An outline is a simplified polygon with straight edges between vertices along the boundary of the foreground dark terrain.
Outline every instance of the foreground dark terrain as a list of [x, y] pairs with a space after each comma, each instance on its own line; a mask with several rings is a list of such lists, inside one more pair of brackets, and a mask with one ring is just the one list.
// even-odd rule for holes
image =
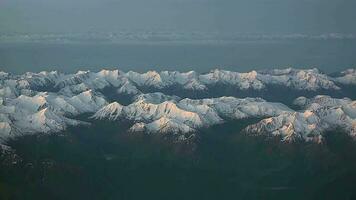
[[1, 155], [0, 184], [0, 199], [168, 199], [341, 199], [351, 199], [356, 198], [355, 187], [356, 174], [355, 169], [356, 144], [343, 133], [327, 133], [325, 144], [313, 144], [305, 143], [285, 144], [273, 139], [250, 137], [245, 136], [238, 132], [248, 121], [231, 122], [223, 127], [215, 126], [207, 130], [203, 130], [196, 147], [175, 145], [175, 148], [159, 139], [147, 136], [133, 137], [124, 132], [118, 133], [118, 130], [125, 130], [123, 126], [115, 123], [103, 121], [90, 127], [72, 128], [62, 135], [42, 136], [26, 136], [7, 143], [16, 150], [17, 157], [5, 154]]

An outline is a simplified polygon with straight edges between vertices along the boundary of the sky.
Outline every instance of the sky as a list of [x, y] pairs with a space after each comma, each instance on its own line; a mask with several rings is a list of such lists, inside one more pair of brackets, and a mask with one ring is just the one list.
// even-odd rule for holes
[[356, 0], [0, 0], [0, 33], [10, 33], [14, 32], [27, 33], [72, 33], [96, 31], [94, 32], [112, 32], [124, 30], [144, 30], [163, 31], [167, 30], [194, 31], [234, 32], [245, 33], [308, 33], [312, 34], [325, 33], [356, 33], [356, 28], [354, 24]]

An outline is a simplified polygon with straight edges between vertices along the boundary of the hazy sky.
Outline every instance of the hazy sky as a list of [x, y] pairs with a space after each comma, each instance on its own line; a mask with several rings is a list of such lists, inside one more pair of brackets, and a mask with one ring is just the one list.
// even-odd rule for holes
[[356, 5], [356, 0], [0, 0], [0, 32], [4, 33], [11, 32], [60, 32], [119, 31], [125, 29], [175, 30], [188, 31], [223, 31], [247, 33], [251, 32], [256, 33], [327, 33], [331, 32], [350, 33], [355, 33]]

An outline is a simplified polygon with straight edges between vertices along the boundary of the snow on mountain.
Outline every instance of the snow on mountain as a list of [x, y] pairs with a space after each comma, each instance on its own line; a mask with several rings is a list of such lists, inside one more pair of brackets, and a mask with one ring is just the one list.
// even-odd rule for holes
[[[220, 117], [231, 120], [236, 119], [240, 119], [254, 117], [272, 116], [282, 113], [280, 112], [291, 111], [288, 107], [280, 103], [275, 103], [267, 102], [260, 98], [247, 98], [241, 99], [233, 97], [219, 97], [221, 98], [204, 99], [200, 100], [184, 99], [180, 101], [178, 105], [188, 110], [195, 111], [200, 110], [206, 108], [212, 108]], [[206, 109], [206, 113], [210, 113], [208, 109]]]
[[70, 96], [76, 94], [89, 90], [99, 91], [107, 87], [112, 87], [117, 88], [117, 92], [126, 94], [135, 95], [142, 93], [139, 89], [145, 88], [158, 89], [158, 90], [177, 86], [183, 89], [195, 91], [199, 91], [206, 90], [215, 85], [227, 85], [242, 90], [252, 89], [253, 90], [260, 90], [269, 86], [277, 85], [297, 90], [314, 91], [323, 89], [326, 90], [336, 90], [340, 88], [335, 83], [355, 83], [355, 70], [352, 69], [342, 72], [343, 76], [334, 78], [328, 76], [315, 69], [299, 69], [287, 68], [285, 69], [279, 69], [260, 71], [254, 71], [243, 73], [221, 70], [214, 70], [208, 73], [202, 74], [192, 71], [188, 72], [168, 71], [157, 72], [155, 71], [149, 71], [145, 73], [141, 73], [130, 71], [126, 73], [118, 70], [102, 70], [98, 72], [82, 71], [72, 74], [64, 74], [56, 71], [35, 73], [26, 73], [22, 75], [14, 75], [3, 72], [0, 77], [0, 96], [13, 98], [22, 94], [30, 95], [32, 91], [36, 91], [39, 89], [50, 91], [59, 91], [61, 94]]
[[355, 104], [356, 102], [353, 102], [351, 99], [347, 98], [340, 99], [334, 98], [329, 97], [331, 96], [323, 95], [318, 95], [312, 98], [300, 97], [294, 100], [294, 104], [304, 109], [308, 109], [315, 110], [319, 108], [320, 107], [329, 107], [340, 106], [347, 107], [351, 105]]
[[301, 97], [295, 100], [295, 103], [303, 108], [304, 110], [297, 112], [287, 112], [275, 117], [267, 118], [255, 124], [249, 126], [244, 130], [248, 133], [253, 134], [259, 134], [276, 135], [281, 136], [283, 141], [293, 141], [297, 140], [322, 142], [323, 133], [330, 130], [338, 129], [346, 131], [351, 136], [356, 136], [356, 102], [349, 99], [335, 99], [328, 96], [323, 96], [319, 95], [314, 98], [308, 99]]
[[[111, 113], [115, 113], [119, 111], [121, 112], [123, 109], [125, 107], [127, 113], [130, 107], [131, 108], [135, 107], [135, 105], [143, 105], [147, 104], [147, 106], [151, 106], [172, 102], [172, 103], [177, 101], [181, 99], [180, 98], [176, 96], [174, 96], [166, 95], [162, 93], [157, 92], [155, 93], [140, 94], [134, 97], [135, 101], [131, 104], [129, 106], [124, 106], [117, 102], [114, 102], [108, 105], [101, 108], [96, 114], [100, 114], [100, 115], [97, 116], [103, 116], [101, 114], [105, 114], [106, 112]], [[112, 119], [115, 120], [116, 118]], [[138, 106], [137, 109], [139, 108]]]
[[162, 93], [158, 92], [154, 92], [156, 93], [149, 93], [137, 95], [135, 98], [135, 101], [143, 100], [143, 101], [156, 104], [165, 102], [166, 101], [171, 101], [176, 102], [180, 100], [181, 98], [177, 96], [166, 95]]
[[196, 113], [184, 110], [178, 107], [175, 103], [171, 101], [157, 102], [156, 103], [146, 102], [144, 98], [139, 98], [138, 100], [131, 104], [127, 106], [123, 106], [116, 102], [110, 104], [105, 106], [93, 115], [92, 118], [97, 119], [120, 120], [120, 119], [125, 120], [136, 122], [130, 129], [131, 132], [145, 132], [150, 133], [154, 132], [161, 133], [184, 133], [193, 132], [197, 128], [205, 126], [203, 123], [200, 115]]
[[309, 69], [299, 69], [287, 68], [285, 69], [277, 69], [261, 71], [258, 75], [258, 77], [264, 84], [268, 84], [272, 85], [275, 84], [289, 87], [294, 89], [301, 90], [308, 90], [315, 91], [321, 89], [330, 90], [335, 90], [340, 89], [331, 79], [331, 78], [326, 75], [321, 73], [317, 68]]
[[81, 122], [58, 115], [52, 111], [47, 107], [33, 114], [28, 115], [24, 117], [23, 117], [21, 121], [17, 122], [15, 126], [20, 130], [22, 130], [21, 133], [27, 133], [25, 134], [34, 133], [40, 133], [59, 132], [64, 130], [69, 126], [75, 126], [81, 124]]
[[163, 71], [159, 73], [155, 71], [149, 71], [145, 73], [141, 74], [133, 71], [129, 71], [129, 72], [125, 74], [126, 77], [137, 85], [141, 87], [152, 87], [158, 89], [162, 89], [167, 87], [176, 86], [182, 86], [182, 88], [190, 90], [205, 90], [206, 86], [201, 83], [198, 79], [199, 78], [196, 72], [192, 71], [183, 73], [176, 71]]
[[88, 71], [78, 71], [77, 73], [73, 74], [68, 74], [60, 76], [57, 80], [55, 80], [56, 83], [54, 87], [57, 88], [63, 88], [67, 86], [75, 85], [86, 82], [86, 80], [90, 79], [92, 73]]
[[[195, 100], [189, 99], [165, 101], [152, 101], [152, 96], [158, 96], [157, 100], [162, 99], [166, 100], [170, 96], [163, 98], [164, 95], [160, 93], [142, 95], [133, 103], [127, 106], [123, 106], [115, 102], [104, 107], [94, 114], [92, 118], [99, 119], [119, 120], [122, 119], [137, 122], [131, 129], [131, 132], [135, 130], [140, 131], [146, 130], [150, 132], [157, 130], [162, 133], [166, 131], [180, 132], [184, 133], [193, 131], [203, 127], [208, 127], [217, 124], [223, 123], [224, 119], [229, 120], [233, 120], [247, 118], [251, 118], [271, 116], [275, 116], [281, 113], [291, 111], [288, 107], [278, 103], [270, 103], [258, 98], [253, 98], [239, 99], [232, 97], [223, 97], [219, 98]], [[144, 98], [145, 96], [149, 96], [149, 98]], [[174, 128], [178, 130], [173, 130]]]
[[275, 117], [267, 118], [257, 123], [257, 124], [250, 125], [244, 130], [248, 133], [251, 134], [281, 136], [283, 141], [288, 141], [303, 140], [310, 141], [315, 139], [315, 135], [317, 135], [317, 140], [321, 141], [320, 135], [323, 128], [319, 126], [319, 119], [314, 113], [310, 112], [303, 113], [295, 112], [285, 113]]
[[81, 113], [90, 113], [95, 112], [101, 108], [102, 106], [107, 105], [107, 102], [104, 97], [100, 96], [99, 94], [95, 94], [92, 90], [88, 90], [88, 91], [83, 92], [78, 95], [72, 97], [68, 99], [68, 102], [72, 105]]
[[356, 85], [356, 69], [350, 69], [346, 70], [342, 72], [341, 71], [341, 75], [340, 77], [336, 77], [334, 80], [339, 83], [347, 85]]
[[34, 88], [41, 87], [46, 87], [54, 85], [56, 80], [60, 77], [60, 75], [57, 71], [53, 71], [49, 72], [43, 71], [44, 72], [36, 73], [28, 72], [24, 75], [24, 79], [27, 80], [30, 86], [30, 87]]
[[[0, 115], [0, 140], [6, 140], [12, 137], [20, 136], [28, 134], [44, 133], [57, 132], [65, 130], [69, 126], [76, 126], [84, 123], [76, 120], [70, 119], [52, 111], [50, 107], [41, 108], [37, 111], [32, 110], [34, 107], [25, 107], [19, 108], [11, 106], [12, 109], [6, 109], [9, 111]], [[24, 111], [22, 108], [29, 109]]]
[[[129, 131], [134, 132], [157, 133], [164, 134], [168, 133], [179, 134], [183, 135], [187, 133], [195, 132], [196, 130], [185, 124], [170, 118], [164, 117], [159, 118], [159, 119], [152, 122], [145, 124], [147, 123], [140, 122], [135, 124], [131, 127]], [[180, 140], [184, 140], [186, 138], [180, 138]]]
[[[355, 84], [355, 69], [346, 70], [338, 77], [330, 77], [315, 69], [297, 69], [287, 68], [243, 73], [220, 70], [214, 70], [207, 73], [168, 71], [139, 73], [131, 71], [126, 73], [118, 70], [102, 70], [98, 72], [82, 71], [72, 74], [66, 74], [55, 71], [15, 75], [0, 71], [0, 138], [7, 138], [18, 133], [22, 134], [40, 132], [57, 132], [63, 130], [69, 126], [82, 124], [72, 118], [80, 114], [89, 113], [94, 113], [93, 119], [128, 120], [136, 123], [130, 130], [165, 133], [169, 132], [186, 133], [196, 131], [200, 128], [222, 123], [226, 120], [232, 120], [267, 117], [268, 118], [247, 128], [247, 132], [268, 133], [274, 135], [279, 135], [286, 140], [293, 140], [297, 138], [308, 140], [322, 137], [322, 133], [335, 127], [341, 126], [352, 135], [355, 135], [356, 102], [349, 99], [337, 99], [320, 95], [310, 99], [302, 97], [295, 100], [295, 104], [300, 107], [302, 111], [293, 111], [283, 104], [267, 102], [260, 98], [242, 98], [227, 97], [196, 99], [182, 99], [177, 96], [169, 96], [159, 92], [146, 94], [141, 91], [150, 90], [166, 91], [175, 87], [192, 92], [202, 91], [207, 92], [216, 85], [243, 90], [257, 90], [267, 89], [271, 86], [285, 87], [292, 90], [309, 91], [328, 90], [332, 91], [340, 89], [339, 85], [350, 84]], [[109, 104], [104, 95], [109, 95], [106, 88], [111, 92], [129, 95], [134, 101], [126, 106], [121, 105], [120, 101]]]
[[5, 80], [0, 80], [0, 96], [6, 98], [14, 98], [22, 94], [31, 94], [32, 92], [30, 89], [30, 85], [28, 82], [28, 81], [20, 79], [19, 80], [11, 79], [3, 79]]
[[0, 98], [0, 139], [3, 138], [7, 138], [10, 134], [12, 130], [11, 125], [11, 121], [9, 118], [9, 117], [8, 113], [12, 113], [14, 108], [10, 108], [10, 109], [6, 106], [2, 104], [4, 103], [2, 98]]
[[163, 82], [159, 73], [155, 71], [149, 71], [145, 73], [141, 74], [133, 71], [128, 71], [125, 76], [133, 82], [139, 86], [152, 87], [160, 88], [164, 87]]
[[157, 120], [163, 117], [171, 119], [178, 123], [185, 124], [191, 127], [197, 128], [206, 125], [201, 121], [201, 117], [196, 113], [185, 110], [178, 107], [174, 102], [170, 101], [165, 101], [161, 103], [153, 103], [147, 102], [143, 99], [140, 99], [127, 106], [122, 106], [118, 103], [115, 102], [106, 106], [101, 109], [95, 114], [94, 113], [93, 118], [100, 119], [105, 119], [113, 120], [124, 119], [136, 122], [152, 122]]
[[81, 84], [67, 86], [59, 90], [58, 93], [61, 94], [68, 96], [72, 96], [76, 94], [90, 90], [90, 86], [88, 86], [84, 83], [79, 83]]
[[0, 71], [0, 80], [3, 80], [8, 78], [9, 77], [9, 73], [3, 72], [5, 71]]
[[241, 73], [222, 70], [218, 70], [216, 69], [207, 74], [203, 74], [199, 76], [199, 80], [203, 83], [207, 85], [211, 85], [220, 84], [235, 86], [239, 88], [240, 89], [252, 89], [259, 90], [265, 87], [265, 85], [257, 78], [258, 74], [256, 71], [252, 71], [247, 73]]
[[75, 74], [70, 74], [64, 75], [59, 78], [55, 81], [56, 83], [54, 87], [60, 90], [61, 94], [69, 95], [76, 94], [89, 90], [101, 90], [107, 87], [113, 87], [118, 88], [118, 93], [134, 94], [138, 94], [139, 92], [135, 85], [129, 81], [125, 75], [125, 73], [118, 70], [102, 70], [96, 73], [88, 71], [80, 71]]
[[193, 112], [187, 111], [178, 107], [174, 102], [167, 101], [159, 104], [154, 104], [139, 100], [127, 106], [123, 109], [124, 113], [126, 119], [134, 121], [147, 122], [156, 120], [162, 117], [170, 118], [194, 128], [202, 127], [204, 125], [201, 118], [198, 114]]
[[53, 111], [63, 112], [64, 114], [71, 115], [77, 115], [83, 113], [91, 112], [95, 112], [103, 106], [107, 104], [105, 99], [99, 95], [90, 90], [71, 97], [64, 96], [53, 93], [39, 93], [34, 96], [28, 96], [22, 95], [14, 99], [7, 101], [7, 107], [11, 106], [16, 109], [17, 114], [21, 113], [23, 115], [36, 112], [41, 109], [47, 107], [51, 107]]
[[207, 89], [205, 85], [202, 83], [200, 81], [197, 73], [193, 71], [186, 72], [180, 73], [182, 72], [172, 71], [163, 71], [159, 74], [164, 82], [166, 87], [170, 87], [179, 85], [183, 88], [189, 90], [195, 90], [199, 91]]
[[12, 132], [11, 126], [8, 122], [0, 122], [0, 139], [5, 139], [10, 137], [10, 136], [11, 130]]
[[135, 86], [127, 80], [126, 80], [122, 86], [116, 91], [120, 94], [136, 95], [141, 93], [137, 88], [136, 86]]
[[3, 97], [12, 98], [16, 97], [15, 90], [14, 92], [11, 88], [7, 86], [3, 87], [0, 86], [0, 97]]
[[107, 104], [106, 100], [102, 97], [90, 90], [71, 97], [64, 96], [54, 93], [40, 92], [33, 96], [29, 96], [21, 95], [13, 99], [6, 99], [1, 101], [0, 114], [0, 135], [3, 140], [11, 136], [12, 136], [36, 133], [42, 133], [57, 132], [65, 130], [69, 126], [75, 126], [86, 123], [68, 118], [84, 113], [93, 113], [95, 112]]
[[113, 102], [102, 108], [93, 115], [92, 118], [99, 119], [104, 119], [115, 120], [119, 118], [121, 114], [122, 110], [124, 106], [116, 102]]
[[96, 74], [98, 79], [102, 78], [104, 79], [113, 86], [116, 87], [122, 85], [123, 79], [124, 79], [121, 74], [124, 73], [117, 70], [101, 70]]
[[33, 97], [22, 95], [21, 95], [15, 99], [14, 99], [8, 104], [15, 108], [20, 112], [24, 113], [24, 114], [28, 113], [32, 113], [38, 111], [40, 108], [45, 106], [47, 102], [45, 96], [40, 94]]
[[340, 89], [327, 75], [323, 74], [316, 69], [298, 69], [288, 68], [286, 69], [281, 69], [261, 71], [252, 71], [247, 73], [243, 73], [221, 70], [217, 69], [205, 74], [200, 74], [200, 75], [193, 71], [185, 73], [163, 71], [159, 73], [155, 71], [150, 71], [142, 74], [131, 71], [125, 74], [126, 77], [140, 87], [151, 87], [160, 89], [172, 86], [181, 86], [185, 89], [196, 90], [205, 90], [211, 86], [218, 84], [233, 86], [239, 89], [244, 90], [248, 89], [259, 90], [264, 88], [269, 85], [279, 85], [289, 87], [298, 90], [309, 90], [313, 91], [321, 89], [332, 90]]

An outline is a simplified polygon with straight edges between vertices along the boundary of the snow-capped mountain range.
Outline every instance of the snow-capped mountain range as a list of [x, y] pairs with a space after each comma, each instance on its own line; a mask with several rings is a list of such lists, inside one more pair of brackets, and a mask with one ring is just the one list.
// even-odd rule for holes
[[[207, 127], [225, 122], [223, 120], [235, 120], [249, 118], [275, 116], [284, 112], [293, 111], [286, 106], [279, 103], [271, 103], [259, 98], [251, 98], [239, 99], [232, 97], [224, 97], [207, 99], [193, 100], [188, 98], [176, 101], [171, 98], [171, 100], [160, 102], [151, 102], [149, 98], [145, 98], [139, 95], [138, 100], [127, 106], [123, 106], [116, 102], [110, 104], [105, 106], [92, 116], [96, 119], [121, 120], [122, 119], [137, 122], [131, 127], [130, 131], [134, 132], [165, 133], [183, 133], [195, 132], [200, 128]], [[159, 92], [152, 95], [164, 95]]]
[[[138, 132], [164, 134], [175, 134], [181, 140], [186, 140], [186, 133], [196, 133], [202, 128], [206, 128], [227, 121], [254, 118], [266, 118], [255, 124], [247, 126], [244, 131], [250, 134], [280, 135], [284, 141], [293, 141], [297, 139], [308, 141], [321, 141], [323, 132], [340, 127], [352, 136], [356, 136], [356, 102], [346, 98], [333, 98], [329, 96], [321, 95], [311, 98], [301, 97], [296, 99], [294, 103], [300, 109], [294, 110], [281, 103], [275, 102], [269, 102], [259, 97], [253, 98], [248, 97], [240, 98], [223, 96], [212, 98], [211, 89], [217, 86], [226, 86], [241, 91], [257, 91], [266, 90], [273, 85], [295, 91], [319, 93], [317, 91], [340, 91], [345, 86], [353, 88], [356, 83], [356, 76], [355, 69], [346, 70], [336, 77], [329, 76], [316, 69], [299, 69], [287, 68], [243, 73], [220, 70], [214, 70], [208, 73], [200, 74], [194, 71], [186, 72], [168, 71], [139, 73], [131, 71], [125, 72], [118, 70], [102, 70], [98, 72], [80, 71], [74, 74], [67, 74], [56, 72], [26, 73], [22, 75], [14, 75], [4, 72], [0, 72], [0, 139], [4, 140], [25, 134], [54, 133], [60, 132], [71, 126], [90, 125], [86, 122], [78, 120], [76, 116], [83, 114], [91, 114], [90, 120], [130, 121], [133, 125], [128, 132]], [[194, 93], [205, 91], [207, 98], [186, 98], [178, 93], [174, 96], [161, 93], [172, 88], [179, 88], [181, 92], [188, 91]], [[120, 95], [124, 95], [130, 98], [130, 104], [124, 104]], [[115, 99], [110, 98], [116, 95]]]

